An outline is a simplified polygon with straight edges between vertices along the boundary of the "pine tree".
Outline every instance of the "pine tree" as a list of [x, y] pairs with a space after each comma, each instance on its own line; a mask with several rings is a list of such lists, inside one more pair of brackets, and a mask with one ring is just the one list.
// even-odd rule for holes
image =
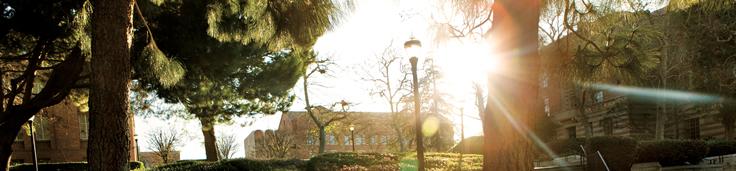
[[[247, 5], [232, 1], [218, 1], [212, 2], [196, 1], [155, 3], [140, 1], [139, 4], [145, 20], [138, 24], [136, 58], [138, 64], [152, 63], [145, 60], [170, 58], [170, 62], [182, 63], [182, 69], [171, 69], [185, 72], [180, 80], [172, 85], [160, 84], [161, 81], [152, 81], [146, 74], [145, 65], [136, 66], [136, 77], [141, 79], [141, 83], [146, 90], [153, 91], [160, 97], [171, 103], [182, 103], [195, 116], [201, 121], [208, 160], [217, 160], [214, 130], [214, 123], [230, 121], [233, 116], [237, 116], [284, 111], [289, 107], [294, 97], [287, 93], [294, 85], [303, 72], [303, 64], [316, 37], [322, 34], [327, 27], [331, 14], [324, 10], [324, 5], [331, 6], [329, 1], [306, 4], [294, 2], [249, 1]], [[290, 24], [270, 22], [290, 19]], [[279, 10], [278, 15], [268, 14]]]

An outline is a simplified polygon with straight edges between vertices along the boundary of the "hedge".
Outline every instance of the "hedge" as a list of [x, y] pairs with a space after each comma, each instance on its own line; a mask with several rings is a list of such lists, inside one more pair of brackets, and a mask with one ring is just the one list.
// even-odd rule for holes
[[[586, 139], [582, 138], [577, 138], [575, 139], [568, 139], [556, 140], [546, 143], [547, 147], [558, 156], [563, 156], [579, 154], [582, 155], [582, 150], [579, 146], [584, 146], [586, 143]], [[541, 153], [547, 155], [545, 152], [540, 149], [538, 149]]]
[[707, 141], [706, 144], [708, 146], [709, 150], [706, 156], [707, 157], [716, 156], [727, 155], [736, 153], [736, 141], [730, 140], [714, 140], [710, 141]]
[[631, 167], [635, 160], [637, 141], [631, 138], [616, 136], [602, 136], [600, 137], [593, 137], [588, 139], [585, 146], [587, 157], [588, 166], [590, 170], [605, 170], [604, 164], [596, 152], [599, 151], [605, 160], [610, 170], [630, 170]]
[[323, 171], [346, 170], [359, 170], [382, 171], [389, 171], [399, 170], [399, 161], [396, 155], [375, 153], [352, 153], [341, 152], [337, 153], [329, 153], [313, 157], [308, 161], [307, 170], [312, 171]]
[[469, 137], [462, 140], [456, 145], [455, 146], [451, 148], [450, 152], [458, 153], [473, 154], [483, 154], [483, 136], [472, 136], [474, 137]]
[[640, 142], [637, 152], [637, 162], [643, 163], [646, 162], [658, 162], [663, 166], [671, 166], [691, 164], [698, 164], [708, 153], [708, 147], [704, 141], [700, 140], [662, 140], [658, 141], [644, 141]]
[[[84, 171], [88, 170], [88, 164], [85, 162], [64, 162], [60, 163], [38, 163], [39, 170], [65, 171]], [[12, 171], [31, 171], [35, 170], [33, 164], [26, 163], [25, 164], [15, 165], [8, 170]], [[145, 170], [145, 165], [141, 162], [133, 161], [129, 163], [130, 170]]]
[[306, 161], [293, 159], [294, 160], [262, 160], [240, 159], [233, 159], [231, 160], [222, 160], [217, 162], [199, 161], [192, 161], [178, 162], [171, 164], [165, 165], [152, 169], [155, 171], [237, 171], [250, 171], [273, 170], [289, 171], [294, 170], [305, 170]]

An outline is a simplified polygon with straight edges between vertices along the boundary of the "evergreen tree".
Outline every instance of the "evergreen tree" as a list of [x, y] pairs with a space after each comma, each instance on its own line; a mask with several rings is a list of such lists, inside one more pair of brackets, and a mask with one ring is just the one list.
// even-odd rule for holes
[[[257, 113], [272, 113], [276, 111], [285, 111], [290, 105], [293, 98], [288, 93], [302, 73], [303, 64], [316, 37], [322, 34], [327, 27], [325, 23], [334, 14], [319, 10], [330, 1], [305, 4], [297, 2], [247, 1], [254, 4], [238, 4], [241, 2], [225, 1], [206, 2], [202, 1], [168, 1], [157, 3], [141, 1], [140, 4], [146, 21], [140, 24], [136, 43], [139, 48], [134, 51], [143, 64], [148, 59], [163, 58], [155, 56], [170, 56], [172, 60], [183, 64], [182, 70], [186, 72], [180, 81], [171, 86], [149, 81], [143, 69], [136, 73], [145, 90], [154, 91], [168, 102], [182, 104], [201, 121], [208, 160], [217, 160], [215, 140], [213, 127], [215, 123], [228, 121], [234, 116], [249, 115]], [[292, 20], [293, 24], [273, 23], [272, 21]], [[293, 29], [302, 22], [301, 29]], [[269, 14], [278, 10], [278, 15]]]
[[46, 107], [58, 104], [77, 88], [86, 87], [85, 61], [89, 55], [89, 41], [83, 30], [87, 23], [86, 19], [88, 12], [84, 1], [40, 1], [2, 0], [0, 4], [0, 65], [0, 131], [0, 170], [8, 170], [13, 142], [23, 125], [33, 116]]

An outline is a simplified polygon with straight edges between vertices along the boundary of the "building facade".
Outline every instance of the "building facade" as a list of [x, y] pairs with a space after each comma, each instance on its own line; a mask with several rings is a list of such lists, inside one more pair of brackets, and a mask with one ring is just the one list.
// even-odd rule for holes
[[[297, 158], [302, 159], [311, 157], [318, 154], [319, 146], [319, 133], [317, 128], [307, 113], [303, 112], [289, 112], [282, 115], [278, 130], [257, 130], [250, 133], [244, 141], [245, 151], [246, 158]], [[398, 138], [396, 132], [390, 124], [392, 123], [390, 113], [355, 112], [348, 115], [346, 119], [333, 122], [326, 130], [326, 137], [325, 152], [352, 152], [354, 147], [355, 152], [373, 152], [384, 153], [398, 151]], [[436, 139], [445, 140], [442, 142], [451, 142], [448, 146], [454, 145], [453, 138], [452, 123], [446, 119], [440, 119], [439, 130], [435, 133]], [[413, 132], [406, 134], [405, 132], [404, 137], [413, 137], [404, 139], [407, 149], [413, 149], [414, 143], [413, 139], [414, 135]], [[355, 129], [350, 132], [350, 125]]]
[[164, 159], [154, 152], [140, 152], [139, 157], [140, 155], [140, 157], [139, 161], [143, 162], [146, 167], [151, 168], [155, 167], [169, 163], [172, 163], [180, 160], [180, 152], [178, 151], [173, 151], [169, 154], [168, 158], [168, 162], [164, 162], [163, 160]]
[[[682, 99], [665, 101], [650, 93], [659, 92], [652, 88], [645, 88], [623, 85], [621, 80], [613, 78], [592, 83], [577, 83], [566, 78], [559, 67], [562, 66], [559, 61], [565, 61], [573, 55], [570, 49], [573, 45], [568, 45], [564, 42], [568, 41], [567, 37], [561, 39], [542, 48], [541, 52], [543, 69], [540, 78], [540, 99], [545, 115], [557, 125], [555, 139], [579, 138], [593, 136], [625, 136], [643, 140], [654, 139], [656, 135], [656, 128], [657, 114], [661, 113], [666, 116], [664, 136], [670, 139], [719, 139], [725, 137], [725, 128], [721, 123], [719, 113], [720, 104], [716, 102], [705, 103], [695, 100]], [[651, 94], [642, 93], [647, 91]], [[695, 76], [690, 79], [697, 79]]]
[[[36, 150], [37, 158], [39, 163], [54, 162], [76, 162], [87, 161], [88, 123], [88, 113], [79, 111], [81, 110], [69, 100], [65, 100], [58, 104], [44, 109], [34, 116], [33, 129], [36, 139]], [[11, 163], [31, 163], [33, 159], [32, 143], [29, 130], [24, 128], [17, 136], [12, 147]], [[136, 159], [136, 148], [134, 136], [134, 129], [131, 127], [130, 148], [130, 160]], [[133, 119], [132, 117], [128, 120], [133, 128]]]

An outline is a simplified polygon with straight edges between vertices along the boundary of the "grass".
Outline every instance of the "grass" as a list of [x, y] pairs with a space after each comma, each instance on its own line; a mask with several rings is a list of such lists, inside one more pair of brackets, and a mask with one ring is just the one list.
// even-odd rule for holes
[[416, 171], [417, 169], [417, 161], [416, 159], [406, 158], [402, 158], [404, 159], [400, 160], [400, 171]]

